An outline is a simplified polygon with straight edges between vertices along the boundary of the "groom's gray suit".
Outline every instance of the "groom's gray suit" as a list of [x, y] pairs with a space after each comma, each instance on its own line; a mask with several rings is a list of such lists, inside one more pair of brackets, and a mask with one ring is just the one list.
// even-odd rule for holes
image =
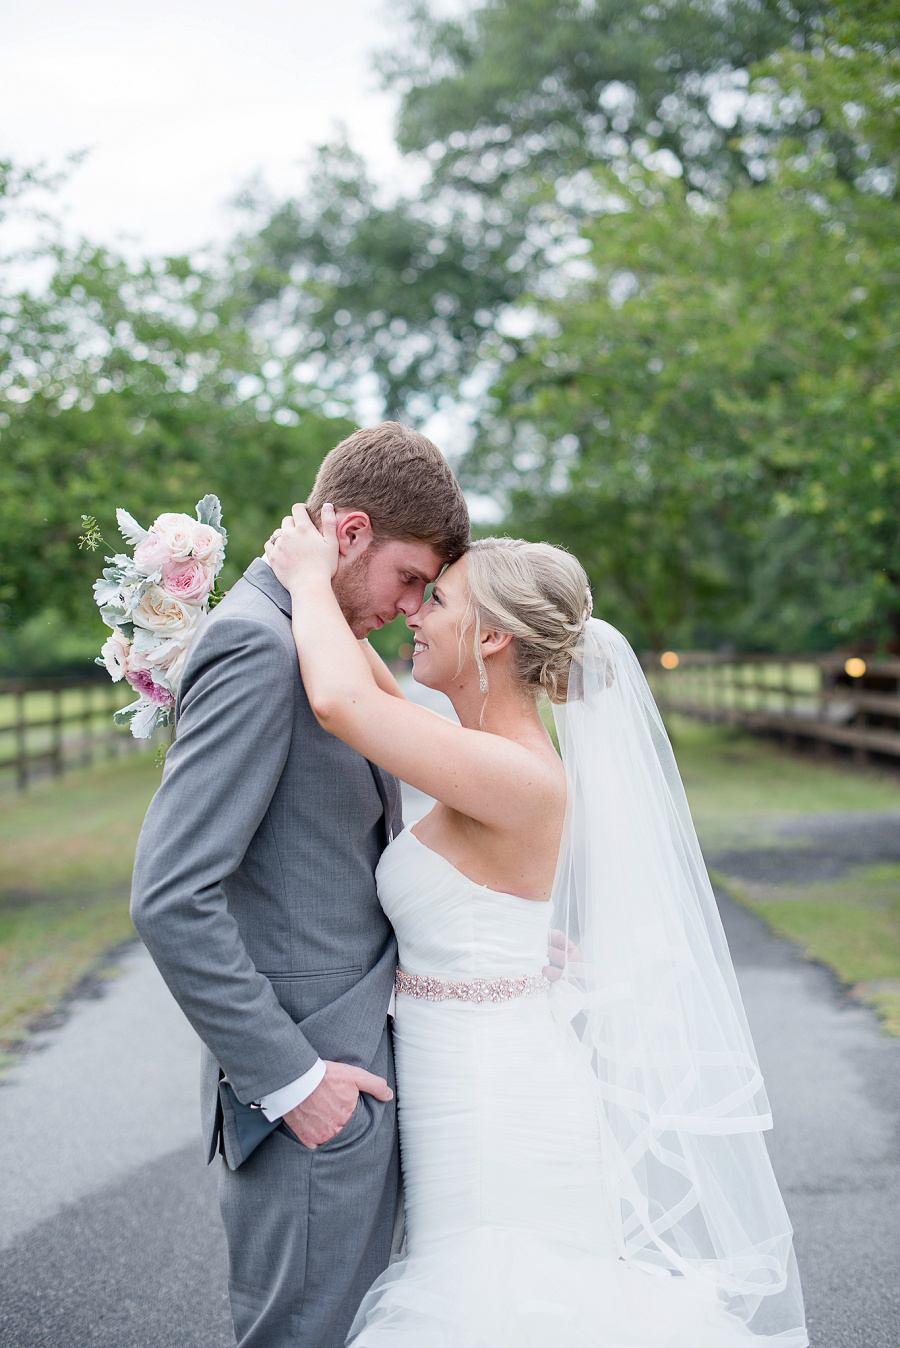
[[398, 783], [318, 727], [303, 690], [290, 623], [290, 597], [266, 563], [257, 559], [212, 614], [189, 655], [178, 699], [177, 735], [138, 843], [132, 897], [132, 917], [169, 986], [202, 1040], [202, 1121], [210, 1161], [220, 1151], [220, 1201], [229, 1245], [230, 1291], [237, 1341], [246, 1348], [340, 1348], [363, 1292], [388, 1261], [399, 1181], [395, 1108], [364, 1094], [344, 1129], [328, 1143], [310, 1151], [283, 1123], [245, 1159], [226, 1080], [241, 1103], [254, 1102], [304, 1075], [320, 1057], [363, 1067], [394, 1082], [387, 1012], [396, 964], [395, 938], [375, 896], [374, 870], [391, 830], [400, 828]]

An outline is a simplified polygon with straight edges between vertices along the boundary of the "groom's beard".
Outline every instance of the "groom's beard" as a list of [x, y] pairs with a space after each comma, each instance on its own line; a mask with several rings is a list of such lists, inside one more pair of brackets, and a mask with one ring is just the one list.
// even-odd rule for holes
[[358, 559], [341, 568], [334, 577], [333, 590], [348, 624], [357, 638], [365, 637], [371, 629], [375, 616], [380, 617], [370, 588], [369, 567], [376, 544], [371, 544]]

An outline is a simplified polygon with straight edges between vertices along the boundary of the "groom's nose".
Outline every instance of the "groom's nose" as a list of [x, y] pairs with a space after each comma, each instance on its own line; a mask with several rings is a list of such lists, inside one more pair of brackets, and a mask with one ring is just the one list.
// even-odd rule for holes
[[402, 613], [407, 618], [418, 612], [422, 605], [424, 598], [424, 582], [410, 590], [407, 590], [397, 602], [396, 606], [398, 614]]

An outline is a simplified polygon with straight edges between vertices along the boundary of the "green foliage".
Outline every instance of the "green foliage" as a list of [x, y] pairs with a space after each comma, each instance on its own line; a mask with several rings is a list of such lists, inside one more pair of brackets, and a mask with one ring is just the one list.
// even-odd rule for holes
[[361, 159], [344, 143], [324, 148], [303, 198], [272, 207], [263, 228], [244, 240], [242, 262], [258, 322], [277, 321], [319, 388], [356, 392], [363, 374], [375, 381], [391, 418], [403, 410], [422, 416], [453, 383], [461, 368], [470, 367], [496, 310], [517, 297], [522, 286], [509, 265], [519, 240], [516, 231], [485, 228], [485, 220], [473, 220], [460, 203], [409, 199], [382, 203]]
[[325, 415], [262, 336], [246, 324], [247, 300], [237, 278], [177, 257], [133, 266], [104, 250], [84, 246], [72, 254], [55, 247], [47, 256], [54, 267], [48, 287], [39, 293], [0, 294], [0, 396], [0, 630], [23, 623], [41, 609], [54, 608], [83, 625], [93, 619], [90, 584], [98, 570], [97, 557], [77, 548], [84, 515], [96, 516], [97, 528], [109, 541], [116, 538], [114, 507], [124, 505], [145, 525], [162, 510], [188, 510], [209, 489], [221, 496], [230, 536], [225, 583], [239, 575], [287, 508], [307, 493], [322, 455], [350, 429], [347, 419]]
[[715, 106], [722, 92], [743, 89], [749, 66], [790, 43], [800, 51], [815, 34], [822, 5], [805, 0], [788, 8], [774, 0], [680, 0], [641, 7], [628, 0], [489, 0], [456, 19], [437, 18], [423, 3], [408, 6], [413, 42], [381, 57], [384, 75], [403, 95], [398, 140], [403, 151], [428, 152], [437, 180], [495, 193], [499, 183], [520, 179], [523, 173], [553, 180], [601, 163], [619, 167], [659, 149], [673, 154], [690, 186], [706, 193], [749, 174], [758, 149], [741, 142], [744, 129], [763, 130], [747, 107], [735, 127]]
[[[538, 335], [523, 341], [495, 385], [494, 417], [469, 459], [468, 475], [483, 490], [501, 487], [509, 504], [508, 527], [570, 545], [593, 575], [601, 611], [643, 643], [731, 641], [746, 647], [807, 648], [847, 640], [900, 639], [900, 461], [895, 453], [900, 423], [895, 347], [898, 322], [896, 168], [884, 133], [878, 174], [858, 173], [852, 182], [828, 146], [784, 141], [763, 185], [737, 187], [719, 204], [686, 190], [682, 181], [631, 168], [627, 182], [609, 170], [595, 177], [606, 204], [585, 230], [587, 275], [556, 298], [531, 297]], [[850, 48], [828, 44], [819, 56], [814, 89], [826, 110], [854, 94], [858, 127], [882, 104], [885, 74]], [[781, 61], [766, 66], [767, 87]]]
[[[406, 5], [406, 35], [380, 64], [402, 96], [398, 143], [420, 168], [421, 187], [399, 198], [384, 194], [346, 144], [325, 147], [302, 200], [248, 201], [249, 226], [227, 257], [127, 263], [105, 250], [38, 244], [48, 283], [13, 295], [0, 263], [0, 659], [38, 648], [50, 622], [96, 623], [89, 595], [98, 560], [76, 546], [84, 514], [111, 540], [115, 505], [126, 505], [145, 525], [162, 509], [188, 509], [207, 490], [221, 497], [230, 536], [225, 584], [247, 564], [287, 506], [307, 492], [320, 457], [347, 431], [346, 403], [377, 389], [389, 411], [415, 421], [454, 398], [494, 386], [464, 476], [507, 506], [506, 530], [565, 543], [583, 559], [595, 584], [598, 608], [640, 643], [698, 642], [808, 650], [837, 642], [900, 640], [897, 330], [897, 49], [895, 1], [677, 0], [636, 10], [629, 0], [484, 0], [459, 19], [437, 19], [426, 4]], [[0, 218], [43, 198], [52, 179], [0, 162]], [[389, 653], [404, 636], [401, 628], [378, 639]], [[53, 220], [32, 206], [46, 236]], [[26, 623], [14, 649], [8, 630]]]
[[771, 90], [780, 101], [815, 109], [820, 142], [835, 152], [835, 160], [850, 181], [879, 190], [896, 186], [897, 157], [900, 146], [900, 112], [896, 95], [900, 78], [900, 10], [895, 0], [833, 0], [825, 15], [818, 41], [808, 50], [782, 49], [757, 68], [756, 88]]
[[509, 494], [511, 524], [570, 544], [593, 575], [603, 612], [653, 645], [706, 633], [740, 642], [786, 647], [867, 632], [883, 636], [900, 615], [900, 572], [897, 568], [900, 467], [895, 451], [900, 422], [895, 351], [897, 295], [890, 283], [891, 224], [886, 203], [853, 194], [839, 184], [793, 180], [787, 170], [778, 185], [735, 191], [720, 209], [697, 210], [678, 183], [660, 179], [617, 199], [626, 208], [603, 216], [588, 230], [594, 274], [562, 300], [539, 306], [545, 333], [524, 343], [496, 385], [495, 424], [470, 459], [468, 474], [482, 489], [502, 485]]
[[[816, 30], [819, 1], [803, 0], [788, 11], [775, 0], [733, 0], [725, 7], [708, 0], [679, 0], [637, 11], [630, 0], [491, 0], [458, 19], [436, 18], [424, 4], [407, 5], [405, 35], [380, 62], [385, 79], [402, 93], [398, 143], [424, 177], [414, 193], [390, 198], [379, 192], [359, 158], [343, 143], [324, 148], [301, 197], [279, 204], [246, 198], [263, 225], [244, 241], [244, 261], [257, 314], [287, 324], [322, 386], [355, 394], [363, 381], [382, 395], [387, 414], [420, 419], [463, 386], [485, 353], [484, 337], [525, 290], [551, 276], [572, 250], [575, 225], [597, 202], [591, 171], [600, 163], [626, 178], [631, 166], [655, 164], [662, 153], [696, 190], [716, 196], [761, 170], [772, 127], [740, 102], [750, 64], [791, 41], [802, 50]], [[715, 107], [726, 93], [736, 94], [743, 109], [737, 124]]]

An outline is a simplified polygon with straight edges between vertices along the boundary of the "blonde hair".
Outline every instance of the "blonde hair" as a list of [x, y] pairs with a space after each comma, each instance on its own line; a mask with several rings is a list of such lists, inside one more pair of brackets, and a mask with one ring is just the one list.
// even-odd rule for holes
[[488, 538], [473, 542], [465, 554], [468, 597], [460, 631], [475, 630], [474, 657], [484, 685], [488, 679], [480, 651], [481, 626], [494, 628], [513, 637], [512, 671], [519, 683], [536, 694], [542, 689], [553, 702], [565, 702], [571, 659], [592, 607], [588, 577], [576, 558], [559, 547], [510, 538]]

